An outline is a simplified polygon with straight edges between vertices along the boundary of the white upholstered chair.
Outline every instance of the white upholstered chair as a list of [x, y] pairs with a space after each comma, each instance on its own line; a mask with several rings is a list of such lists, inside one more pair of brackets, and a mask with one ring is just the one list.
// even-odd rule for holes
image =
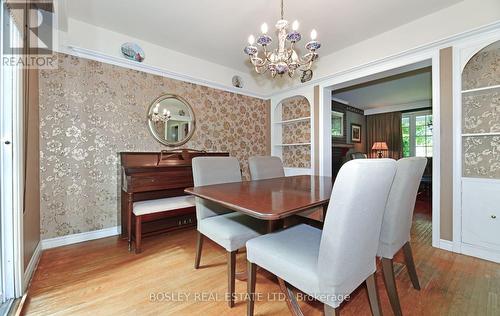
[[[324, 303], [325, 315], [338, 315], [338, 308], [342, 301], [364, 282], [366, 282], [371, 306], [374, 315], [381, 315], [375, 280], [376, 258], [383, 215], [396, 168], [396, 162], [391, 159], [361, 159], [348, 162], [341, 168], [334, 184], [323, 230], [302, 224], [294, 227], [252, 239], [247, 242], [248, 278], [248, 296], [247, 315], [253, 315], [256, 272], [257, 265], [277, 276], [283, 291], [288, 292], [286, 282]], [[294, 297], [290, 296], [289, 308], [294, 309], [299, 307]]]
[[[197, 226], [198, 230], [195, 263], [195, 269], [199, 269], [202, 249], [203, 239], [204, 235], [227, 250], [228, 279], [228, 294], [230, 294], [230, 299], [228, 303], [230, 307], [234, 307], [235, 267], [237, 250], [244, 247], [246, 242], [250, 239], [258, 236], [265, 230], [266, 226], [264, 223], [257, 219], [235, 212], [209, 201], [196, 197], [195, 202], [196, 206]], [[194, 186], [200, 186], [234, 182], [241, 182], [241, 177], [240, 166], [238, 160], [232, 157], [197, 157], [192, 159], [192, 165]]]
[[271, 156], [254, 156], [249, 158], [249, 168], [252, 180], [257, 180], [273, 178], [284, 177], [285, 176], [284, 169], [281, 159], [279, 157]]
[[397, 292], [393, 267], [393, 257], [402, 247], [404, 253], [407, 269], [414, 288], [418, 290], [420, 289], [419, 281], [417, 276], [410, 244], [410, 233], [414, 208], [417, 194], [421, 179], [427, 162], [427, 158], [419, 157], [413, 157], [411, 158], [404, 158], [397, 161], [397, 170], [387, 203], [386, 209], [384, 214], [379, 246], [377, 254], [381, 259], [385, 284], [393, 310], [396, 315], [402, 315], [401, 309]]

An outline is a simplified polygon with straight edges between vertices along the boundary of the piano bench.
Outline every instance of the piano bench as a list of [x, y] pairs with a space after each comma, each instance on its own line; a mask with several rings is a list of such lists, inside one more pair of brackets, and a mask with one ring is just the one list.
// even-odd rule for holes
[[[135, 239], [135, 253], [141, 253], [142, 235], [142, 224], [145, 222], [152, 221], [164, 218], [192, 214], [192, 210], [195, 206], [195, 200], [194, 196], [184, 195], [186, 196], [179, 196], [142, 201], [134, 202], [133, 204], [132, 217], [132, 223], [135, 223], [135, 229], [130, 229], [133, 231], [129, 232], [129, 250], [131, 247], [131, 240]], [[184, 225], [195, 224], [193, 220], [190, 218], [179, 222], [175, 227]]]

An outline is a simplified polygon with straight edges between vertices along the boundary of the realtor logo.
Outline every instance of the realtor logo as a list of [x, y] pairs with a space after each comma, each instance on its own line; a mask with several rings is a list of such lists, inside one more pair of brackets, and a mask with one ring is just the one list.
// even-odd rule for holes
[[54, 15], [54, 7], [52, 1], [42, 1], [2, 1], [4, 7], [3, 46], [2, 66], [16, 66], [24, 68], [55, 68], [57, 65], [53, 51], [55, 46]]

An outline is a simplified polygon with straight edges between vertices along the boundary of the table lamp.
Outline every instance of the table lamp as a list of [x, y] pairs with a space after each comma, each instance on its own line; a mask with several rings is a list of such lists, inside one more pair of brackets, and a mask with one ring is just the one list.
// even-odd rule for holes
[[388, 146], [387, 146], [386, 142], [375, 142], [372, 147], [372, 150], [377, 150], [378, 156], [378, 158], [383, 158], [382, 150], [383, 151], [387, 151], [388, 150]]

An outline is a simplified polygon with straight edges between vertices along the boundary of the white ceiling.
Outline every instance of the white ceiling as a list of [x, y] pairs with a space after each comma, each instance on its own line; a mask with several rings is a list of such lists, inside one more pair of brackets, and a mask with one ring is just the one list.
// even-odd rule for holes
[[420, 101], [432, 100], [432, 80], [431, 67], [427, 68], [421, 69], [382, 79], [346, 88], [333, 93], [333, 97], [347, 101], [350, 105], [364, 110], [380, 108], [388, 106], [408, 104]]
[[[225, 0], [150, 0], [146, 1], [132, 0], [67, 0], [67, 11], [68, 17], [125, 34], [174, 50], [242, 71], [249, 71], [250, 67], [243, 52], [249, 34], [258, 34], [262, 22], [267, 22], [271, 27], [279, 18], [280, 0], [259, 0], [247, 1]], [[300, 29], [303, 33], [302, 47], [305, 44], [311, 29], [315, 28], [318, 32], [318, 38], [322, 43], [320, 55], [326, 55], [394, 28], [454, 4], [462, 0], [420, 0], [416, 1], [388, 0], [365, 0], [361, 1], [335, 0], [285, 0], [285, 19], [292, 21], [296, 19], [300, 22]]]

